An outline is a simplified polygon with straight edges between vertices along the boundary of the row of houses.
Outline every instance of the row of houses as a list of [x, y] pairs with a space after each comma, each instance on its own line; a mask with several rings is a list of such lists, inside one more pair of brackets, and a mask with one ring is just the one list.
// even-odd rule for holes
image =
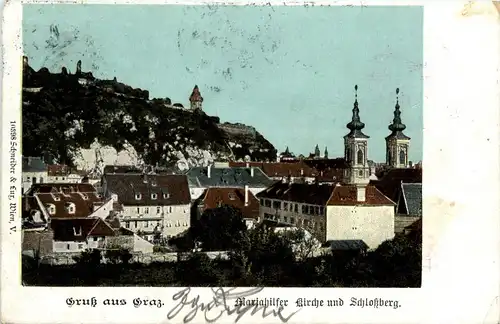
[[23, 157], [22, 166], [22, 194], [31, 187], [32, 184], [43, 183], [79, 183], [83, 181], [95, 184], [99, 182], [99, 179], [89, 177], [88, 172], [67, 166], [68, 165], [54, 164], [49, 164], [41, 157]]
[[[89, 183], [33, 183], [23, 197], [23, 226], [26, 238], [25, 249], [35, 250], [32, 242], [52, 242], [45, 250], [52, 252], [77, 252], [89, 248], [106, 248], [127, 245], [132, 251], [149, 253], [153, 251], [154, 245], [186, 232], [192, 224], [205, 210], [227, 205], [240, 209], [248, 228], [261, 221], [268, 221], [287, 226], [304, 228], [321, 242], [345, 240], [362, 240], [371, 248], [390, 238], [421, 217], [421, 169], [392, 169], [381, 178], [362, 186], [345, 183], [339, 170], [335, 171], [339, 178], [321, 179], [319, 171], [301, 163], [237, 163], [212, 165], [207, 167], [195, 167], [183, 174], [175, 174], [170, 170], [152, 170], [148, 172], [132, 167], [122, 166], [106, 166], [100, 183], [97, 187]], [[35, 240], [44, 233], [53, 239]]]

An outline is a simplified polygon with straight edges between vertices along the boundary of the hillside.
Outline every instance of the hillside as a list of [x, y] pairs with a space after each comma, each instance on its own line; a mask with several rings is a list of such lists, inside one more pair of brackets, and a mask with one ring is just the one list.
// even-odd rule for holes
[[34, 72], [25, 57], [23, 72], [23, 96], [22, 101], [23, 133], [23, 156], [49, 156], [59, 163], [63, 163], [99, 173], [104, 165], [116, 163], [136, 165], [145, 164], [170, 167], [174, 166], [183, 169], [193, 166], [202, 166], [214, 160], [243, 160], [247, 155], [253, 160], [275, 160], [276, 148], [252, 127], [241, 124], [219, 123], [219, 118], [206, 115], [203, 111], [186, 109], [167, 98], [150, 100], [148, 91], [131, 87], [116, 80], [101, 80], [94, 78], [91, 72], [82, 72], [79, 64], [74, 74], [68, 73], [66, 67], [59, 73], [51, 73], [46, 67]]

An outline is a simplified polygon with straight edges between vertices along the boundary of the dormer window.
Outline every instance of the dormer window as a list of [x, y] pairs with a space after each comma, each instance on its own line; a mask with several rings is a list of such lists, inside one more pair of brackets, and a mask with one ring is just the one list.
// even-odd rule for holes
[[229, 199], [231, 200], [235, 200], [236, 198], [237, 197], [233, 194], [235, 193], [229, 193]]
[[136, 195], [135, 193], [135, 198], [136, 200], [140, 200], [142, 197], [143, 196], [139, 193], [137, 193]]
[[75, 227], [73, 227], [74, 235], [75, 236], [81, 236], [82, 234], [82, 230], [81, 226], [77, 228]]
[[168, 199], [170, 196], [171, 195], [167, 192], [168, 193], [163, 193], [163, 197], [164, 199]]
[[48, 211], [50, 215], [54, 215], [56, 212], [56, 208], [54, 204], [48, 204], [47, 203], [46, 208]]
[[151, 183], [152, 186], [155, 187], [157, 186], [157, 183], [154, 179]]
[[152, 193], [151, 195], [151, 199], [156, 200], [158, 197], [157, 193]]
[[65, 202], [65, 207], [66, 211], [70, 214], [74, 214], [75, 212], [75, 204], [72, 202], [67, 202], [66, 204]]

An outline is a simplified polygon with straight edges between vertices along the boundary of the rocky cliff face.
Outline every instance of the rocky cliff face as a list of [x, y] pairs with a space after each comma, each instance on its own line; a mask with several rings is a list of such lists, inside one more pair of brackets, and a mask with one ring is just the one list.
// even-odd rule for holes
[[223, 161], [232, 160], [275, 160], [276, 148], [252, 127], [240, 124], [219, 123], [219, 118], [206, 115], [203, 111], [186, 109], [178, 104], [172, 104], [170, 99], [149, 99], [148, 91], [133, 88], [115, 80], [99, 80], [94, 78], [91, 73], [82, 72], [78, 66], [75, 74], [69, 74], [64, 67], [61, 73], [50, 73], [46, 67], [34, 72], [25, 59], [23, 74], [23, 96], [22, 100], [23, 132], [23, 156], [52, 156], [56, 162], [77, 166], [86, 170], [100, 172], [104, 164], [153, 165], [169, 167], [176, 166], [180, 169], [186, 169], [192, 166], [204, 166], [215, 160]]

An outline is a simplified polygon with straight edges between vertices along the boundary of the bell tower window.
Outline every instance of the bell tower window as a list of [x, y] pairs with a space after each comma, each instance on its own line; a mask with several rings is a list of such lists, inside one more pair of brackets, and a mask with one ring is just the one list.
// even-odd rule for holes
[[364, 164], [364, 156], [362, 148], [359, 148], [357, 154], [357, 164]]
[[406, 155], [404, 149], [401, 149], [400, 152], [399, 157], [400, 161], [398, 162], [402, 165], [405, 165], [406, 163]]

